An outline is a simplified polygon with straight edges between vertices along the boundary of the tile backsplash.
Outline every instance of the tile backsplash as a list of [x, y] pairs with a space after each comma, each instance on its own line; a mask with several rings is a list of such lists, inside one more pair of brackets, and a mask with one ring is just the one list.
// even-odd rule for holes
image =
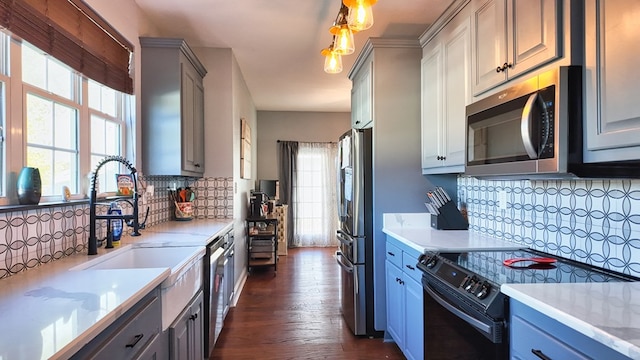
[[[77, 252], [85, 251], [89, 230], [89, 203], [67, 203], [25, 211], [19, 210], [0, 213], [0, 279], [8, 277], [12, 275]], [[139, 179], [139, 193], [143, 194], [148, 185], [153, 185], [155, 189], [152, 197], [142, 197], [139, 203], [140, 221], [143, 221], [148, 207], [150, 212], [145, 226], [150, 227], [174, 219], [174, 204], [169, 200], [168, 189], [174, 185], [178, 187], [190, 186], [196, 193], [194, 204], [194, 217], [201, 219], [214, 219], [233, 218], [233, 178], [204, 178], [198, 179], [167, 177], [141, 177]], [[102, 220], [98, 225], [98, 238], [105, 236], [106, 223]], [[123, 213], [130, 213], [131, 206], [123, 203]], [[98, 206], [98, 212], [106, 212], [107, 206]], [[126, 230], [122, 236], [127, 236]]]
[[[458, 179], [458, 196], [466, 202], [471, 230], [494, 235], [542, 251], [589, 264], [640, 277], [640, 180], [581, 180], [534, 181], [529, 180], [490, 181], [461, 176]], [[500, 206], [501, 199], [507, 203]]]

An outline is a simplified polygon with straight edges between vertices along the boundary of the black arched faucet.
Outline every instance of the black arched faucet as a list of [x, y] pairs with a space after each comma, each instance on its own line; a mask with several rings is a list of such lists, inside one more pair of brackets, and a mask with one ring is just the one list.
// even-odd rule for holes
[[[143, 228], [146, 222], [146, 215], [144, 222], [140, 225], [138, 215], [138, 202], [137, 171], [130, 162], [121, 156], [109, 156], [100, 161], [93, 174], [91, 180], [90, 203], [90, 219], [88, 245], [88, 255], [96, 255], [97, 253], [96, 221], [99, 220], [109, 220], [122, 219], [128, 226], [134, 228], [130, 236], [138, 236], [142, 234], [138, 231]], [[126, 166], [130, 172], [132, 176], [134, 184], [133, 198], [132, 202], [126, 199], [119, 199], [115, 201], [125, 201], [132, 205], [133, 212], [131, 215], [119, 214], [110, 214], [98, 215], [96, 212], [97, 200], [96, 181], [100, 168], [106, 164], [113, 161], [120, 162]], [[112, 247], [111, 243], [113, 239], [111, 234], [107, 234], [107, 247]], [[148, 208], [146, 214], [148, 217]]]

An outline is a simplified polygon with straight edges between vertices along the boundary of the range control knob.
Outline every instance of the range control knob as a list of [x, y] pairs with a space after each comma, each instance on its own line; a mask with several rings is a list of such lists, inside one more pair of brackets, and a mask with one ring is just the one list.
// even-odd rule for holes
[[486, 298], [489, 294], [491, 289], [491, 285], [485, 281], [486, 282], [483, 282], [480, 288], [480, 289], [476, 295], [477, 298], [482, 299]]
[[426, 264], [425, 264], [427, 268], [431, 269], [432, 268], [436, 265], [438, 261], [436, 257], [437, 256], [433, 256], [427, 259], [426, 260]]
[[478, 280], [476, 276], [472, 276], [466, 283], [464, 287], [464, 290], [468, 292], [472, 292], [476, 285], [477, 287], [477, 282]]

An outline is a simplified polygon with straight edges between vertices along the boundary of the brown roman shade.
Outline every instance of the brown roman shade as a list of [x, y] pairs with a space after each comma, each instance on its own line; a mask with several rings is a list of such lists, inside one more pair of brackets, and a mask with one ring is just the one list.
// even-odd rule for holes
[[129, 62], [134, 46], [129, 42], [81, 0], [0, 0], [0, 25], [8, 29], [13, 34], [25, 40], [51, 55], [87, 77], [122, 92], [133, 94], [133, 82], [129, 74]]

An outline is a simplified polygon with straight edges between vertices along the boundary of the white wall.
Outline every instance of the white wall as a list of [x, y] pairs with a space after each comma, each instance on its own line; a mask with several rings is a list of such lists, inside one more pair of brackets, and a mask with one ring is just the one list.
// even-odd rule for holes
[[337, 113], [333, 112], [290, 112], [268, 111], [259, 111], [257, 129], [257, 157], [255, 157], [257, 164], [257, 174], [256, 179], [278, 179], [277, 141], [330, 142], [337, 142], [338, 137], [351, 128], [350, 112]]

